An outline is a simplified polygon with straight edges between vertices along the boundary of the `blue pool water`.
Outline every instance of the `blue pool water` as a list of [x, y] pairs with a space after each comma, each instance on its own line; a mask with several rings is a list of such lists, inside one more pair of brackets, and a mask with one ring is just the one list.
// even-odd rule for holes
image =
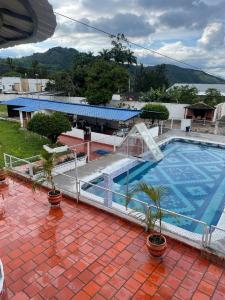
[[[203, 221], [210, 225], [216, 225], [221, 216], [225, 203], [225, 150], [218, 147], [214, 147], [188, 142], [176, 141], [168, 144], [162, 147], [165, 156], [163, 160], [158, 163], [147, 162], [141, 163], [137, 166], [129, 171], [129, 188], [131, 188], [140, 182], [145, 182], [154, 186], [161, 185], [165, 186], [167, 190], [167, 195], [162, 201], [162, 207], [171, 211]], [[193, 232], [201, 232], [203, 228], [190, 221], [166, 216], [164, 220], [168, 222]], [[114, 191], [126, 194], [127, 172], [114, 179]], [[95, 187], [87, 186], [83, 188], [93, 194], [104, 197], [104, 191]], [[133, 196], [145, 202], [151, 203], [144, 194], [140, 193]], [[124, 199], [114, 195], [113, 201], [124, 205]], [[99, 178], [94, 183], [104, 187], [103, 178]]]

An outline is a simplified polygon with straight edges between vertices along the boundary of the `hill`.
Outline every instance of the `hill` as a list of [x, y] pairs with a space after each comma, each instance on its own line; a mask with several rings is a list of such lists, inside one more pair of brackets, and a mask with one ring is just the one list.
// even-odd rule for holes
[[[32, 62], [37, 61], [40, 65], [40, 66], [48, 70], [50, 73], [57, 70], [66, 70], [71, 68], [78, 58], [82, 53], [72, 48], [68, 48], [56, 47], [50, 49], [44, 53], [36, 53], [30, 56], [20, 58], [16, 59], [13, 59], [15, 65], [18, 65], [25, 68], [32, 67]], [[212, 76], [201, 71], [192, 69], [182, 68], [178, 66], [169, 64], [165, 64], [165, 74], [170, 86], [176, 83], [197, 83], [214, 84], [225, 83], [225, 80], [218, 77]], [[0, 75], [5, 74], [8, 70], [6, 63], [6, 60], [0, 59]], [[132, 73], [140, 67], [132, 66]], [[157, 66], [150, 66], [146, 68], [154, 69]]]

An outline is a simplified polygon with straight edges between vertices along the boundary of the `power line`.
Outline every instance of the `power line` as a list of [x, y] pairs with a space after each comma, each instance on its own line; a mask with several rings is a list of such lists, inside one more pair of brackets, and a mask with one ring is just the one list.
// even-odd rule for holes
[[[139, 48], [141, 48], [152, 53], [171, 60], [175, 62], [180, 63], [187, 66], [204, 72], [209, 74], [210, 75], [208, 72], [206, 72], [200, 68], [188, 63], [187, 63], [183, 60], [179, 60], [169, 56], [161, 53], [157, 51], [147, 47], [141, 45], [131, 41], [127, 39], [122, 39], [129, 44]], [[65, 18], [80, 24], [89, 28], [93, 29], [106, 35], [111, 38], [114, 37], [116, 37], [116, 35], [101, 29], [83, 22], [71, 17], [65, 15], [57, 12], [53, 12], [57, 15]]]

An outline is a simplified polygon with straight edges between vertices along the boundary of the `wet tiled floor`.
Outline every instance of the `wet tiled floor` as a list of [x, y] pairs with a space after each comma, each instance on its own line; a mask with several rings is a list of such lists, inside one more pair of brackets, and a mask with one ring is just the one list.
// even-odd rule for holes
[[64, 300], [71, 299], [99, 299], [174, 299], [178, 300], [193, 299], [198, 300], [213, 299], [217, 300], [225, 299], [225, 272], [223, 268], [215, 265], [200, 257], [200, 253], [196, 250], [177, 242], [169, 240], [169, 248], [163, 260], [150, 257], [145, 246], [146, 233], [140, 228], [92, 207], [65, 199], [60, 208], [51, 210], [48, 205], [45, 191], [38, 191], [35, 195], [29, 186], [18, 181], [10, 182], [9, 191], [5, 193], [5, 206], [6, 212], [5, 219], [0, 221], [0, 255], [4, 264], [9, 295], [9, 299], [60, 299]]
[[[60, 142], [70, 147], [78, 153], [81, 152], [85, 152], [87, 155], [88, 149], [87, 144], [88, 143], [83, 140], [77, 138], [64, 135], [61, 135], [59, 139]], [[91, 160], [95, 160], [105, 155], [104, 152], [107, 154], [108, 153], [112, 153], [113, 151], [113, 146], [96, 142], [91, 142], [89, 143], [90, 149], [90, 155], [89, 159]], [[101, 154], [101, 151], [103, 151], [103, 154]]]

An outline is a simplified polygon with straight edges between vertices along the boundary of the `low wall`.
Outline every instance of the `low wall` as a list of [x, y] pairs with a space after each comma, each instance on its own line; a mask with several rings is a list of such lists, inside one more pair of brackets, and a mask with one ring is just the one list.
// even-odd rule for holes
[[91, 141], [93, 142], [97, 142], [102, 143], [107, 145], [118, 146], [122, 143], [123, 139], [124, 138], [113, 135], [109, 135], [93, 132], [91, 134]]
[[74, 137], [84, 140], [84, 131], [80, 129], [74, 128], [72, 128], [72, 130], [65, 133], [64, 134], [68, 136]]

